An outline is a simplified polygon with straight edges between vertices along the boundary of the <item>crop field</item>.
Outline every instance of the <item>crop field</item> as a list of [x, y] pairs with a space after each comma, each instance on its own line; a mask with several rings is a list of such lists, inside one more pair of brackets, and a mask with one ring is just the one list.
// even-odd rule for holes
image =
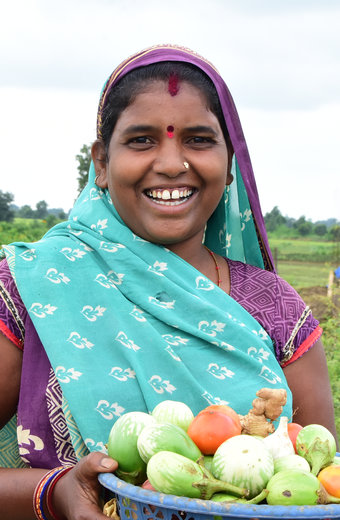
[[340, 440], [340, 281], [332, 287], [332, 298], [327, 295], [330, 271], [340, 266], [340, 245], [333, 242], [316, 241], [269, 238], [270, 243], [274, 256], [278, 274], [292, 285], [300, 294], [306, 303], [311, 307], [313, 314], [319, 321], [324, 331], [323, 336], [323, 343], [325, 348], [333, 396], [338, 437]]
[[340, 440], [340, 283], [334, 285], [331, 298], [327, 294], [327, 285], [330, 268], [329, 265], [302, 263], [300, 265], [296, 262], [282, 262], [279, 266], [278, 273], [295, 287], [306, 303], [311, 307], [313, 314], [319, 321], [324, 332], [322, 338], [325, 349], [333, 396], [338, 437]]
[[0, 222], [0, 246], [15, 241], [25, 241], [27, 242], [36, 241], [40, 239], [56, 221], [53, 217], [49, 221], [43, 220], [31, 219], [15, 218], [13, 222]]
[[328, 241], [318, 241], [303, 239], [280, 239], [269, 236], [269, 242], [274, 256], [279, 260], [293, 262], [291, 261], [316, 263], [335, 262], [340, 261], [340, 250], [339, 243], [336, 243]]
[[331, 266], [329, 262], [323, 263], [302, 262], [292, 261], [279, 261], [277, 264], [277, 270], [278, 274], [295, 288], [297, 289], [316, 286], [327, 287]]

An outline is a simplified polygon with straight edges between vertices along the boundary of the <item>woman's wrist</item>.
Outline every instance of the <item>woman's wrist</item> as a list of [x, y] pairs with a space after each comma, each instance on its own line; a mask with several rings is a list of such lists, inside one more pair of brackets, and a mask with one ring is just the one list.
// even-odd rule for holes
[[58, 480], [73, 468], [61, 466], [51, 470], [44, 475], [36, 486], [33, 497], [33, 509], [37, 520], [62, 520], [56, 513], [52, 505], [52, 496], [53, 490]]

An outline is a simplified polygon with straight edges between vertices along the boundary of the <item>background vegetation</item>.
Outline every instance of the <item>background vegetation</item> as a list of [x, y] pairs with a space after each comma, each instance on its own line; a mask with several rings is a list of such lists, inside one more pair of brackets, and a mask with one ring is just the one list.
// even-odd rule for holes
[[[270, 245], [274, 255], [275, 263], [279, 275], [293, 285], [310, 307], [324, 330], [323, 340], [325, 347], [333, 394], [338, 435], [340, 441], [340, 283], [336, 275], [329, 294], [330, 273], [334, 273], [340, 266], [340, 222], [333, 218], [320, 222], [311, 222], [303, 216], [298, 219], [293, 219], [282, 215], [276, 206], [272, 211], [265, 215], [265, 219]], [[14, 195], [0, 191], [0, 245], [16, 241], [32, 242], [39, 239], [54, 225], [67, 217], [62, 209], [49, 209], [45, 201], [39, 201], [34, 209], [27, 205], [20, 208], [13, 204]], [[90, 146], [84, 145], [76, 157], [78, 164], [78, 193], [85, 186], [90, 162]]]

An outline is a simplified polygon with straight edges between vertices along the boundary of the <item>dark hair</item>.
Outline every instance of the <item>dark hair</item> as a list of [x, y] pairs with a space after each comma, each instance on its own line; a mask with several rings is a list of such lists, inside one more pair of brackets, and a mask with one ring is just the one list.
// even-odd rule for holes
[[189, 63], [181, 62], [164, 61], [134, 69], [122, 78], [111, 90], [108, 94], [102, 113], [101, 126], [101, 135], [107, 151], [109, 144], [114, 129], [120, 115], [134, 100], [136, 96], [140, 93], [151, 83], [156, 80], [168, 81], [171, 76], [177, 77], [179, 82], [186, 81], [200, 90], [204, 95], [207, 102], [207, 108], [214, 113], [220, 124], [225, 139], [228, 146], [230, 145], [230, 141], [223, 114], [216, 89], [213, 83], [205, 73], [195, 66]]

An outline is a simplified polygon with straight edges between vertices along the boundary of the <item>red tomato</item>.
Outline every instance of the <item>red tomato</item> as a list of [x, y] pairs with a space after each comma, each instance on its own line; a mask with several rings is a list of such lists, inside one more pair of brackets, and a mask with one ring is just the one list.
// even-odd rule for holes
[[328, 466], [322, 469], [317, 476], [317, 477], [325, 489], [326, 489], [327, 493], [335, 497], [340, 498], [340, 465], [335, 465], [333, 466]]
[[295, 453], [297, 453], [296, 446], [296, 439], [299, 432], [302, 428], [302, 427], [300, 424], [296, 423], [288, 423], [288, 434], [292, 443], [294, 447]]
[[230, 437], [241, 434], [241, 426], [239, 418], [236, 412], [227, 406], [223, 406], [224, 410], [219, 407], [222, 405], [213, 405], [201, 411], [192, 421], [188, 429], [188, 434], [204, 455], [213, 455], [221, 444]]
[[209, 406], [205, 408], [200, 412], [199, 413], [210, 411], [216, 411], [225, 414], [229, 416], [233, 419], [235, 423], [241, 427], [240, 419], [239, 416], [235, 410], [227, 405], [209, 405]]

